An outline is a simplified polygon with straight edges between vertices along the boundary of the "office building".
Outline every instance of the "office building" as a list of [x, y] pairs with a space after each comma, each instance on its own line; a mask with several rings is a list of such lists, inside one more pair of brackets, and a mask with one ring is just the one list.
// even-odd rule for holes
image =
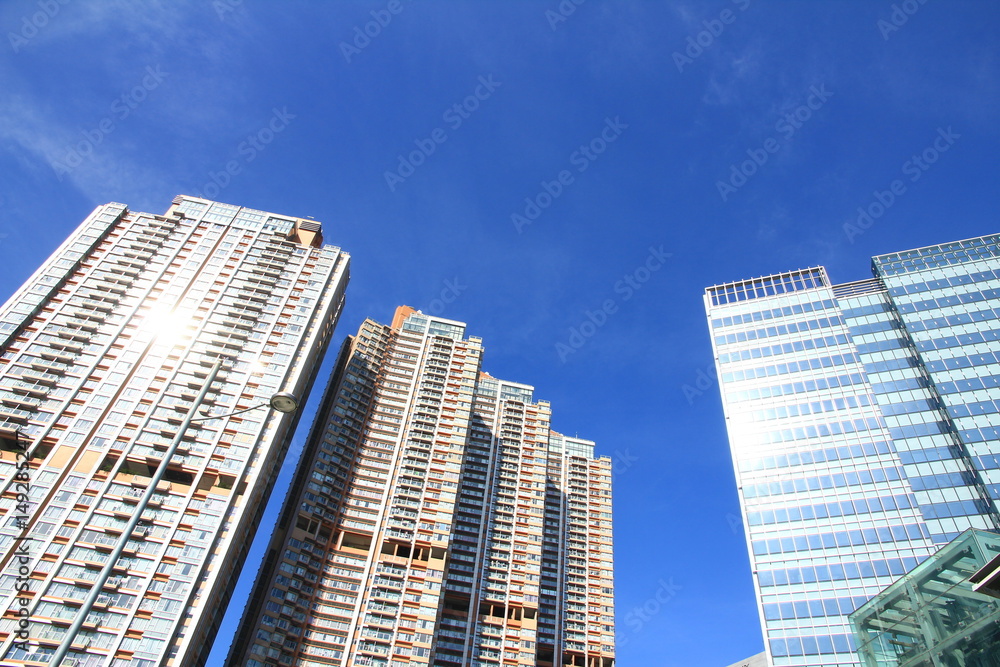
[[[322, 243], [322, 227], [316, 222], [180, 195], [164, 215], [135, 212], [120, 204], [99, 205], [0, 310], [0, 592], [0, 664], [48, 664], [103, 568], [175, 437], [183, 437], [137, 528], [128, 540], [63, 663], [84, 667], [190, 666], [203, 664], [295, 426], [296, 417], [260, 408], [229, 417], [202, 419], [264, 404], [275, 392], [290, 391], [305, 400], [341, 310], [348, 276], [349, 255]], [[194, 405], [219, 360], [224, 365], [200, 405]], [[184, 432], [178, 429], [192, 409], [202, 416]], [[27, 469], [19, 470], [26, 449], [32, 457]]]
[[482, 340], [465, 336], [465, 324], [400, 307], [390, 326], [368, 320], [345, 342], [226, 664], [253, 667], [268, 665], [399, 667], [420, 665], [463, 666], [611, 667], [614, 663], [614, 620], [610, 458], [594, 458], [594, 443], [552, 431], [550, 404], [534, 399], [532, 386], [493, 378], [482, 371]]
[[707, 288], [705, 298], [768, 659], [773, 665], [810, 667], [859, 664], [847, 615], [969, 527], [994, 532], [1000, 525], [996, 502], [1000, 492], [1000, 251], [996, 235], [873, 257], [873, 279], [834, 286], [821, 266]]

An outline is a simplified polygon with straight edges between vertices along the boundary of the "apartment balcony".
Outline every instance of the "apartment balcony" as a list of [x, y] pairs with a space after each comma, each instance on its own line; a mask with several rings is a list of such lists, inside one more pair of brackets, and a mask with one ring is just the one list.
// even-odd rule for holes
[[23, 394], [28, 396], [42, 398], [49, 394], [50, 388], [34, 384], [30, 382], [26, 382], [22, 380], [19, 380], [12, 383], [10, 387], [11, 391]]
[[240, 340], [241, 346], [250, 338], [250, 334], [249, 330], [224, 327], [217, 330], [216, 335], [225, 336], [231, 338]]
[[[74, 337], [78, 338], [86, 336], [85, 340], [89, 340], [90, 334], [97, 332], [100, 327], [99, 323], [96, 323], [88, 319], [71, 318], [66, 321], [68, 336], [68, 331], [79, 330]], [[83, 331], [87, 332], [86, 334], [78, 332]], [[62, 331], [59, 335], [64, 335]]]
[[261, 254], [265, 255], [269, 254], [283, 258], [291, 258], [294, 244], [287, 243], [283, 243], [284, 239], [281, 237], [276, 237], [273, 242], [268, 242], [261, 250]]
[[111, 313], [117, 305], [117, 300], [101, 300], [89, 298], [84, 298], [78, 303], [83, 307], [105, 313]]
[[255, 265], [265, 269], [270, 269], [279, 273], [286, 268], [287, 262], [285, 261], [266, 258], [262, 256], [260, 260]]
[[161, 239], [153, 236], [144, 231], [140, 231], [136, 238], [125, 240], [124, 244], [128, 247], [139, 250], [146, 250], [154, 253], [159, 251], [163, 243]]
[[397, 605], [385, 604], [373, 601], [368, 601], [367, 610], [370, 611], [381, 612], [389, 614], [397, 614], [399, 610]]
[[32, 411], [11, 407], [4, 405], [0, 405], [0, 419], [14, 422], [25, 423], [35, 414]]
[[23, 425], [19, 423], [0, 419], [0, 433], [10, 438], [14, 438]]
[[54, 385], [61, 379], [60, 377], [40, 370], [30, 369], [21, 372], [21, 377], [45, 384], [50, 385]]
[[249, 310], [253, 310], [259, 313], [263, 310], [262, 306], [257, 302], [246, 299], [235, 298], [229, 306], [231, 308], [240, 308]]
[[387, 536], [407, 540], [412, 540], [414, 536], [413, 530], [388, 529], [386, 532]]
[[128, 288], [129, 284], [122, 284], [118, 282], [109, 282], [103, 280], [94, 284], [94, 289], [104, 292], [120, 295], [124, 295]]
[[32, 410], [37, 410], [40, 405], [40, 400], [36, 398], [22, 395], [9, 391], [0, 390], [0, 400], [5, 404], [15, 407]]
[[277, 283], [278, 277], [252, 273], [250, 274], [241, 274], [241, 278], [244, 285], [259, 285], [272, 290]]
[[34, 370], [43, 370], [53, 374], [62, 375], [66, 373], [70, 368], [70, 366], [64, 363], [46, 360], [47, 359], [32, 359], [30, 364]]
[[87, 283], [76, 293], [75, 297], [84, 299], [88, 299], [100, 302], [111, 302], [117, 304], [121, 299], [120, 294], [110, 294], [102, 290], [97, 288], [97, 283], [93, 284]]
[[81, 342], [87, 342], [90, 338], [90, 333], [82, 331], [75, 327], [69, 326], [51, 326], [44, 332], [53, 334], [63, 339]]
[[53, 347], [61, 350], [70, 352], [69, 356], [70, 360], [74, 359], [75, 355], [83, 351], [84, 346], [81, 342], [67, 339], [57, 340], [50, 341], [49, 345]]
[[135, 271], [134, 275], [138, 275], [144, 269], [149, 262], [145, 260], [141, 260], [134, 257], [118, 257], [115, 266], [115, 271], [122, 273], [128, 274], [128, 271]]
[[260, 292], [270, 294], [274, 288], [273, 283], [267, 282], [261, 282], [259, 276], [251, 276], [246, 279], [233, 281], [235, 286], [244, 291]]
[[154, 256], [154, 252], [145, 250], [129, 249], [122, 249], [122, 255], [126, 258], [131, 258], [139, 260], [144, 263], [149, 261]]
[[226, 357], [232, 356], [234, 352], [241, 351], [245, 344], [245, 339], [223, 339], [209, 342], [207, 347], [204, 351], [204, 353], [217, 356]]
[[[193, 403], [193, 402], [197, 397], [199, 392], [191, 388], [182, 388], [180, 391], [180, 397], [186, 401]], [[203, 402], [209, 405], [214, 405], [219, 395], [217, 392], [209, 392], [204, 398]], [[174, 410], [179, 408], [187, 411], [188, 405], [175, 405]]]
[[159, 251], [162, 246], [162, 242], [155, 242], [151, 240], [146, 240], [141, 239], [127, 243], [128, 247], [135, 250], [148, 252], [154, 254]]
[[113, 284], [126, 287], [130, 286], [135, 281], [130, 277], [123, 277], [114, 273], [109, 272], [105, 272], [99, 275], [99, 280], [109, 284]]
[[79, 309], [72, 313], [73, 317], [79, 320], [86, 320], [91, 322], [96, 328], [105, 323], [109, 313], [105, 313], [91, 310]]
[[77, 356], [73, 353], [50, 348], [41, 352], [40, 355], [45, 359], [67, 365], [71, 364]]
[[151, 233], [153, 231], [165, 231], [170, 232], [177, 228], [180, 221], [185, 220], [185, 214], [178, 212], [173, 212], [169, 217], [158, 215], [145, 219], [146, 226], [138, 231], [139, 234]]
[[223, 321], [222, 326], [231, 329], [238, 329], [248, 331], [252, 331], [256, 320], [243, 318], [231, 318]]
[[260, 290], [261, 291], [254, 290], [252, 291], [244, 289], [238, 293], [238, 297], [243, 300], [248, 300], [257, 303], [265, 303], [268, 301], [270, 294], [268, 291]]
[[135, 278], [141, 274], [141, 268], [145, 266], [143, 263], [134, 263], [128, 260], [127, 264], [119, 263], [114, 269], [115, 272]]
[[255, 265], [250, 267], [251, 272], [257, 274], [268, 276], [275, 278], [279, 277], [281, 273], [281, 268], [276, 268], [266, 267], [258, 265]]

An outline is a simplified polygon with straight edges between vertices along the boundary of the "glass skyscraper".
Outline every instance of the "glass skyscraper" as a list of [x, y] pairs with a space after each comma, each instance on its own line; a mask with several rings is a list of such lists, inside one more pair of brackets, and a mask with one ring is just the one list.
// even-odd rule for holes
[[824, 268], [812, 268], [709, 287], [705, 298], [768, 658], [772, 665], [808, 667], [859, 665], [847, 615], [967, 528], [1000, 529], [997, 501], [1000, 496], [1000, 236], [993, 235], [873, 257], [873, 279], [832, 286]]
[[610, 458], [594, 458], [594, 443], [552, 431], [550, 404], [535, 399], [532, 386], [493, 378], [482, 371], [482, 340], [465, 334], [465, 324], [400, 307], [391, 326], [368, 320], [344, 345], [226, 664], [231, 666], [300, 665], [304, 667], [502, 667], [612, 667], [614, 663], [614, 605]]
[[183, 437], [154, 493], [62, 664], [80, 667], [192, 666], [203, 664], [298, 418], [261, 409], [195, 423], [184, 434], [178, 431], [221, 359], [223, 367], [199, 406], [218, 416], [263, 403], [279, 390], [306, 398], [340, 313], [348, 276], [349, 255], [324, 242], [317, 222], [180, 195], [164, 215], [132, 211], [120, 203], [98, 206], [0, 311], [0, 664], [49, 664], [136, 509], [174, 438]]

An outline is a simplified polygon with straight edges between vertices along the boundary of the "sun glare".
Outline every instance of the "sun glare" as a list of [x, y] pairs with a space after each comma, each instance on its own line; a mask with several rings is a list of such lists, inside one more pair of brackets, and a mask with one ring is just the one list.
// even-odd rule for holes
[[181, 343], [183, 338], [190, 336], [188, 330], [194, 326], [194, 320], [190, 314], [172, 310], [169, 306], [156, 304], [147, 314], [140, 328], [143, 331], [153, 334], [157, 342], [173, 347]]

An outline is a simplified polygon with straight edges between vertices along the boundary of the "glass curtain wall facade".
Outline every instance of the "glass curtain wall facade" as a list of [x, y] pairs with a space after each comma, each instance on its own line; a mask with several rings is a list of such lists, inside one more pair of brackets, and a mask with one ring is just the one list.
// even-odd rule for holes
[[847, 615], [967, 528], [998, 530], [997, 505], [1000, 459], [1000, 257], [999, 236], [989, 236], [875, 257], [872, 261], [873, 279], [833, 286], [822, 267], [711, 287], [705, 297], [767, 653], [770, 664], [807, 667], [859, 665]]
[[[307, 397], [343, 304], [350, 257], [335, 247], [323, 244], [320, 223], [180, 195], [164, 215], [135, 212], [117, 203], [97, 207], [0, 311], [0, 664], [47, 665], [126, 526], [163, 456], [218, 360], [225, 364], [200, 407], [218, 415], [257, 405], [283, 389]], [[80, 667], [196, 666], [204, 662], [298, 418], [263, 409], [192, 424], [88, 617], [65, 662]], [[26, 451], [32, 457], [27, 469], [17, 472]]]
[[594, 458], [594, 443], [552, 432], [550, 404], [534, 400], [532, 386], [495, 379], [481, 371], [483, 348], [480, 338], [465, 336], [465, 324], [400, 307], [391, 327], [368, 319], [345, 343], [227, 662], [252, 667], [268, 665], [409, 667], [419, 665], [497, 667], [504, 665], [610, 667], [614, 664], [613, 577], [610, 458]]

